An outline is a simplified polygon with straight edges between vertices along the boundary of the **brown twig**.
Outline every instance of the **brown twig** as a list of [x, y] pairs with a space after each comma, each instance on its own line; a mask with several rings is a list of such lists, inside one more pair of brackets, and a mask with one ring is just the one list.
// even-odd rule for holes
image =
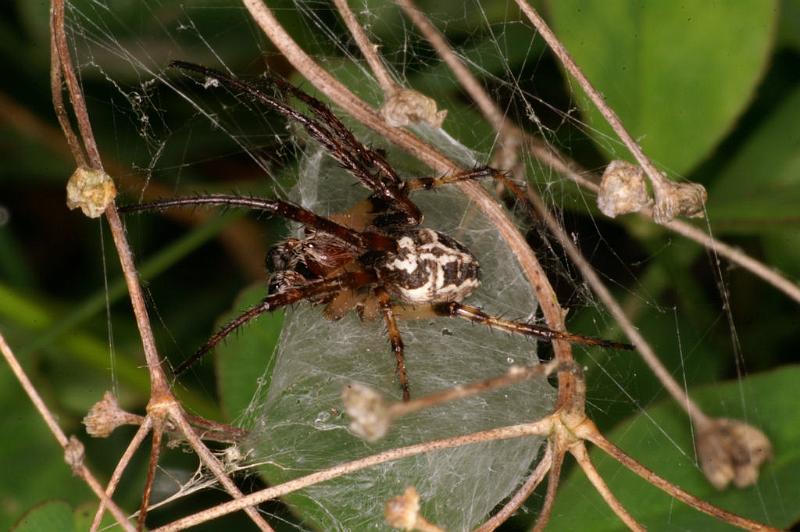
[[[1, 332], [0, 334], [0, 349], [7, 363], [25, 392], [61, 447], [66, 452], [70, 445], [70, 440], [61, 429], [50, 411], [27, 376]], [[74, 472], [83, 479], [97, 496], [108, 508], [118, 522], [125, 530], [134, 531], [135, 529], [128, 520], [127, 516], [105, 492], [100, 484], [84, 464], [80, 462], [71, 464]]]
[[[151, 394], [147, 415], [152, 419], [154, 449], [151, 458], [148, 482], [145, 486], [140, 521], [142, 526], [157, 463], [163, 429], [168, 416], [178, 425], [194, 450], [234, 497], [241, 497], [240, 492], [183, 417], [183, 412], [178, 405], [170, 390], [166, 376], [161, 366], [144, 299], [132, 254], [113, 198], [106, 207], [105, 212], [123, 271], [142, 343], [151, 383]], [[66, 38], [63, 0], [53, 0], [51, 15], [53, 70], [51, 75], [53, 79], [54, 101], [66, 114], [61, 97], [61, 74], [65, 78], [73, 112], [76, 118], [81, 136], [80, 144], [87, 153], [86, 160], [77, 152], [73, 151], [77, 163], [87, 165], [94, 171], [104, 173], [101, 159], [92, 131], [91, 124], [83, 95], [74, 70]], [[272, 530], [255, 509], [247, 508], [246, 512], [262, 530]], [[68, 120], [60, 122], [68, 138], [74, 137]], [[102, 491], [103, 500], [108, 499]]]
[[393, 79], [377, 52], [377, 45], [373, 45], [370, 41], [364, 30], [355, 17], [346, 0], [333, 0], [336, 7], [370, 68], [383, 91], [386, 99], [396, 92], [401, 88]]
[[613, 494], [610, 489], [601, 476], [597, 471], [589, 458], [585, 445], [581, 442], [570, 449], [571, 454], [574, 456], [584, 473], [595, 488], [598, 493], [602, 496], [606, 503], [623, 522], [630, 529], [635, 531], [644, 532], [646, 529], [633, 518], [620, 502]]
[[732, 525], [748, 530], [777, 530], [762, 523], [748, 519], [719, 508], [690, 494], [661, 477], [626, 454], [603, 436], [595, 427], [586, 427], [581, 431], [580, 436], [593, 443], [617, 461], [652, 485], [657, 487], [677, 499], [693, 508]]
[[403, 458], [450, 448], [489, 441], [502, 440], [528, 436], [542, 436], [550, 430], [552, 420], [548, 417], [536, 422], [503, 427], [394, 449], [345, 463], [250, 494], [240, 499], [221, 504], [156, 529], [161, 532], [173, 531], [200, 524], [247, 507], [280, 497], [292, 492], [386, 462], [395, 461]]
[[565, 454], [565, 450], [558, 445], [558, 442], [551, 441], [548, 443], [554, 447], [548, 474], [548, 482], [544, 500], [538, 516], [531, 530], [537, 532], [541, 532], [546, 526], [550, 519], [557, 494], [557, 489], [560, 483], [560, 478]]
[[[228, 492], [236, 501], [244, 499], [243, 494], [229, 477], [220, 461], [213, 455], [203, 443], [185, 418], [184, 412], [176, 402], [164, 405], [171, 419], [183, 434], [202, 462], [212, 473]], [[263, 531], [274, 531], [271, 527], [258, 512], [254, 505], [246, 505], [243, 509], [255, 524]]]
[[[526, 0], [514, 0], [570, 74], [578, 83], [633, 156], [651, 181], [656, 202], [654, 214], [654, 220], [658, 223], [664, 223], [670, 221], [675, 214], [672, 196], [675, 185], [663, 176], [645, 154], [639, 145], [628, 132], [615, 112], [606, 102], [603, 96], [597, 91], [574, 61], [569, 53], [557, 38], [544, 20]], [[700, 193], [701, 189], [704, 203], [705, 190], [699, 185], [693, 185]], [[701, 210], [703, 205], [698, 205]]]
[[520, 488], [514, 494], [503, 507], [484, 523], [474, 532], [491, 532], [501, 525], [517, 511], [539, 485], [547, 474], [553, 462], [554, 455], [551, 443], [548, 441], [543, 455], [534, 469]]
[[[134, 436], [123, 454], [119, 459], [105, 490], [107, 497], [111, 499], [120, 481], [125, 470], [152, 427], [152, 418], [146, 417]], [[90, 528], [90, 532], [96, 532], [101, 525], [106, 508], [105, 502], [101, 501]]]

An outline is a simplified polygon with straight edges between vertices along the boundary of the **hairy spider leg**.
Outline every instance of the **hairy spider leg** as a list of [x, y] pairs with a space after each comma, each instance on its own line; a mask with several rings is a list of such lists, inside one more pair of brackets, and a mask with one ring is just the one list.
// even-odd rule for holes
[[175, 207], [207, 205], [233, 207], [240, 207], [272, 213], [298, 222], [312, 229], [329, 234], [343, 241], [359, 248], [365, 248], [373, 250], [393, 250], [396, 246], [395, 240], [382, 234], [371, 232], [358, 232], [296, 205], [280, 200], [274, 200], [214, 194], [205, 196], [181, 197], [121, 207], [119, 212], [126, 213], [134, 213], [152, 210], [158, 210]]
[[[395, 171], [382, 155], [361, 143], [354, 136], [325, 104], [282, 79], [271, 77], [265, 77], [258, 80], [266, 87], [272, 87], [283, 93], [289, 93], [301, 101], [307, 104], [317, 119], [308, 116], [292, 108], [281, 100], [266, 93], [256, 84], [231, 76], [210, 68], [182, 61], [173, 61], [170, 66], [204, 75], [223, 84], [244, 92], [286, 117], [295, 121], [303, 126], [311, 137], [318, 141], [339, 163], [375, 194], [386, 201], [390, 202], [406, 215], [406, 224], [417, 225], [422, 221], [422, 214], [418, 207], [409, 199], [403, 183]], [[371, 167], [377, 168], [378, 172], [372, 172]]]
[[398, 327], [396, 318], [394, 314], [394, 307], [389, 294], [384, 288], [378, 287], [374, 291], [387, 328], [387, 333], [396, 362], [396, 371], [402, 392], [403, 401], [410, 401], [410, 392], [407, 372], [405, 364], [404, 349], [404, 344]]
[[191, 356], [179, 364], [174, 371], [175, 376], [179, 376], [197, 361], [213, 349], [232, 332], [260, 315], [298, 302], [316, 297], [339, 292], [344, 289], [355, 289], [376, 282], [376, 278], [374, 274], [367, 272], [348, 272], [334, 277], [315, 280], [301, 286], [290, 288], [282, 292], [269, 295], [260, 302], [250, 307], [220, 329], [202, 346]]
[[594, 346], [620, 350], [632, 350], [636, 348], [632, 345], [594, 337], [575, 334], [564, 331], [558, 331], [542, 326], [524, 322], [509, 320], [487, 314], [477, 307], [456, 302], [448, 302], [431, 305], [430, 309], [436, 316], [457, 317], [509, 332], [538, 338], [546, 341], [563, 340], [575, 344]]
[[480, 166], [474, 169], [438, 177], [424, 177], [411, 179], [406, 182], [407, 191], [430, 190], [443, 186], [459, 182], [482, 179], [489, 177], [496, 179], [505, 179], [499, 171], [488, 166]]

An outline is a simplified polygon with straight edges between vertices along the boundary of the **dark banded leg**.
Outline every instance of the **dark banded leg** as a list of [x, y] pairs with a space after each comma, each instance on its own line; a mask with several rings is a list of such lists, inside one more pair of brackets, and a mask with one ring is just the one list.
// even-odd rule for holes
[[241, 207], [253, 210], [271, 213], [298, 222], [312, 229], [329, 234], [357, 247], [379, 250], [393, 249], [396, 244], [393, 239], [377, 233], [355, 231], [301, 207], [281, 200], [271, 200], [230, 195], [212, 194], [212, 195], [189, 197], [181, 197], [121, 207], [119, 212], [126, 213], [134, 213], [151, 210], [158, 210], [176, 207], [209, 205], [213, 206], [234, 207]]
[[538, 338], [547, 341], [562, 340], [577, 344], [624, 350], [633, 350], [634, 346], [630, 344], [617, 342], [593, 337], [574, 334], [564, 331], [556, 331], [546, 327], [523, 322], [508, 320], [490, 315], [476, 307], [455, 302], [433, 304], [430, 309], [438, 316], [456, 317], [483, 324], [493, 328], [509, 332]]
[[[355, 137], [330, 109], [327, 105], [284, 80], [278, 77], [265, 76], [254, 82], [233, 77], [217, 70], [194, 64], [181, 61], [173, 61], [170, 66], [186, 71], [194, 72], [216, 80], [229, 87], [246, 93], [261, 103], [303, 126], [310, 136], [319, 142], [328, 152], [334, 158], [366, 187], [385, 200], [391, 202], [406, 215], [407, 223], [416, 226], [422, 219], [422, 214], [417, 207], [407, 196], [400, 178], [391, 166], [380, 153], [369, 148], [359, 141]], [[293, 108], [286, 103], [290, 94], [306, 104], [313, 116], [309, 116]], [[265, 89], [277, 89], [277, 96], [270, 95]]]
[[232, 332], [260, 315], [300, 301], [332, 293], [336, 293], [347, 288], [357, 288], [375, 282], [375, 275], [364, 272], [349, 272], [332, 278], [312, 281], [305, 285], [293, 288], [274, 294], [269, 295], [260, 302], [250, 307], [210, 337], [208, 341], [192, 355], [175, 368], [174, 373], [177, 377], [215, 347]]
[[408, 191], [425, 190], [429, 190], [453, 183], [487, 178], [500, 179], [502, 174], [497, 170], [487, 166], [483, 166], [468, 171], [437, 177], [426, 177], [411, 179], [406, 182], [406, 187]]
[[387, 328], [387, 332], [392, 350], [396, 360], [396, 373], [398, 377], [402, 391], [403, 401], [410, 401], [410, 395], [407, 371], [405, 365], [404, 350], [404, 346], [394, 313], [393, 305], [390, 297], [384, 288], [376, 288], [375, 293], [378, 300], [380, 309], [383, 315]]

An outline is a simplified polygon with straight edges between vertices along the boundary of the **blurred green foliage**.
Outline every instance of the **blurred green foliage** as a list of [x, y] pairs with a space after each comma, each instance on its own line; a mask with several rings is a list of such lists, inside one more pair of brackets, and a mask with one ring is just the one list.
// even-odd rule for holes
[[[722, 2], [627, 1], [585, 2], [560, 0], [543, 4], [557, 34], [649, 153], [671, 177], [704, 183], [709, 191], [708, 219], [696, 223], [796, 280], [800, 274], [800, 5], [797, 0]], [[746, 272], [635, 216], [612, 222], [595, 215], [581, 194], [530, 162], [532, 180], [547, 191], [564, 222], [674, 374], [699, 392], [710, 415], [740, 415], [761, 424], [776, 444], [776, 459], [764, 474], [761, 490], [714, 495], [697, 478], [686, 421], [671, 405], [654, 404], [665, 396], [645, 366], [632, 354], [585, 352], [592, 417], [637, 458], [666, 474], [679, 459], [681, 483], [735, 511], [747, 508], [751, 516], [787, 528], [798, 519], [798, 468], [793, 433], [798, 332], [796, 304]], [[87, 445], [88, 465], [106, 479], [132, 433], [122, 429], [108, 440], [90, 441], [79, 420], [106, 389], [115, 389], [124, 408], [141, 413], [149, 397], [141, 350], [105, 224], [65, 210], [64, 185], [73, 168], [50, 107], [47, 2], [19, 0], [0, 4], [0, 51], [4, 65], [0, 108], [0, 328], [67, 433], [77, 434]], [[257, 74], [265, 65], [290, 76], [290, 68], [256, 32], [235, 0], [204, 0], [188, 11], [180, 2], [108, 1], [114, 16], [105, 18], [88, 0], [74, 0], [70, 16], [73, 38], [96, 134], [106, 161], [120, 170], [122, 202], [136, 202], [147, 180], [182, 192], [220, 190], [269, 195], [290, 185], [297, 153], [275, 139], [284, 133], [279, 119], [218, 104], [249, 148], [272, 168], [270, 180], [241, 148], [153, 78], [168, 61], [180, 57], [216, 66], [215, 58], [197, 37], [208, 37], [214, 51], [238, 74]], [[546, 138], [588, 168], [602, 168], [609, 156], [625, 158], [625, 152], [585, 101], [510, 2], [499, 0], [476, 5], [441, 0], [419, 2], [514, 121]], [[231, 255], [222, 232], [240, 217], [226, 213], [194, 228], [154, 214], [127, 223], [145, 286], [162, 356], [178, 362], [200, 346], [241, 289], [255, 280], [252, 267]], [[0, 478], [0, 527], [8, 527], [29, 510], [18, 530], [83, 529], [91, 493], [70, 474], [57, 447], [6, 368], [0, 370], [2, 474]], [[467, 146], [488, 154], [494, 134], [433, 52], [390, 2], [368, 0], [356, 10], [404, 82], [434, 97], [449, 114], [444, 128]], [[346, 53], [356, 54], [331, 8], [318, 2], [303, 10], [284, 0], [278, 12], [288, 31], [340, 78], [377, 104], [380, 95]], [[240, 369], [243, 386], [218, 389], [211, 363], [199, 366], [175, 387], [192, 412], [223, 420], [234, 419], [251, 392], [261, 360]], [[582, 287], [557, 251], [542, 251], [575, 331], [610, 336], [618, 331], [582, 294]], [[604, 511], [573, 474], [564, 487], [558, 513], [573, 516], [561, 526], [605, 526]], [[698, 523], [683, 514], [664, 515], [665, 500], [631, 505], [654, 530]], [[250, 342], [274, 346], [281, 322], [278, 315], [244, 332], [222, 351]], [[118, 500], [127, 510], [136, 508], [147, 458], [139, 457], [121, 485]], [[195, 462], [184, 453], [166, 453], [163, 465], [179, 479], [190, 476]], [[260, 220], [254, 249], [263, 249], [284, 234], [281, 222]], [[153, 526], [218, 500], [212, 495], [152, 515]], [[637, 482], [603, 464], [615, 492], [639, 494]], [[535, 513], [517, 516], [508, 528], [528, 526]], [[341, 47], [332, 46], [320, 28], [331, 28]], [[220, 365], [230, 383], [237, 368]], [[759, 496], [770, 504], [743, 506]], [[531, 242], [542, 244], [536, 225]], [[227, 526], [244, 526], [233, 517]]]

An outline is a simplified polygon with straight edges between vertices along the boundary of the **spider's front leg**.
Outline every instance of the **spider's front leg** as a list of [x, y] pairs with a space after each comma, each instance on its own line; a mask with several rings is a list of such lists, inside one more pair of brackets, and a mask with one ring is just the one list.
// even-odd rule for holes
[[283, 291], [269, 295], [260, 302], [252, 306], [231, 321], [210, 337], [206, 343], [192, 355], [175, 368], [174, 373], [177, 377], [215, 347], [232, 332], [262, 314], [305, 300], [314, 300], [349, 289], [355, 289], [372, 283], [376, 280], [373, 274], [365, 272], [348, 272], [337, 276], [311, 281], [304, 285], [287, 289]]
[[376, 297], [387, 328], [387, 332], [392, 350], [395, 356], [396, 362], [396, 370], [402, 391], [403, 401], [410, 401], [410, 393], [407, 372], [405, 365], [404, 346], [394, 313], [395, 307], [392, 302], [389, 294], [383, 287], [378, 287], [374, 291]]

